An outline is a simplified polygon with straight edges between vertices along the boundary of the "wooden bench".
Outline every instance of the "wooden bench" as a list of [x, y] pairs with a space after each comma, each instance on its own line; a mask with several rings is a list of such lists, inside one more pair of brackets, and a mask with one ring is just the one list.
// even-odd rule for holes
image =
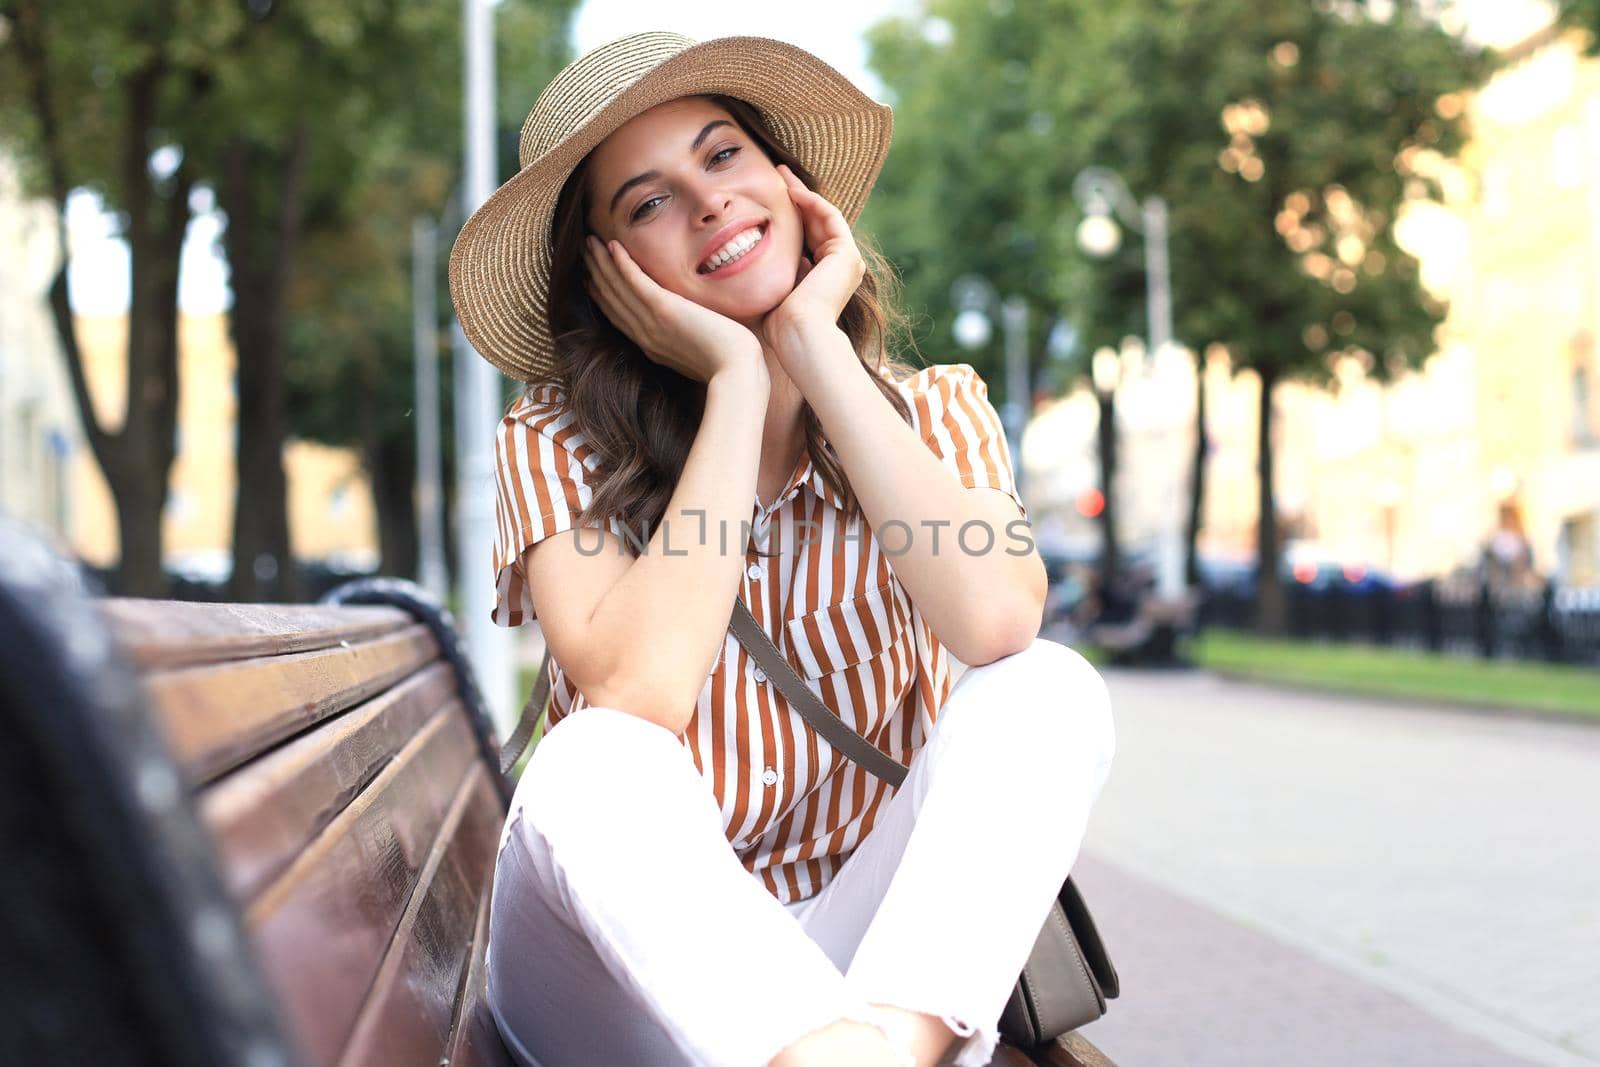
[[[447, 620], [413, 585], [382, 579], [345, 586], [324, 606], [248, 606], [94, 598], [77, 585], [74, 570], [0, 522], [0, 723], [0, 838], [10, 868], [0, 881], [0, 908], [25, 936], [0, 941], [0, 1062], [277, 1066], [318, 1065], [510, 1067], [484, 998], [484, 957], [495, 850], [512, 787], [497, 771], [498, 747]], [[1086, 1040], [1072, 1034], [1030, 1062], [1076, 1067], [1109, 1063]], [[994, 1063], [1028, 1064], [1028, 1055], [1003, 1047]]]

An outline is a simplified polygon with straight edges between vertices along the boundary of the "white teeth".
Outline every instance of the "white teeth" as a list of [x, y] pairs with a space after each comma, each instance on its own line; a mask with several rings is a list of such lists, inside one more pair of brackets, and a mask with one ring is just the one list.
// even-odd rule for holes
[[702, 272], [710, 273], [741, 257], [759, 242], [761, 235], [759, 228], [752, 228], [735, 237], [720, 250], [707, 260]]

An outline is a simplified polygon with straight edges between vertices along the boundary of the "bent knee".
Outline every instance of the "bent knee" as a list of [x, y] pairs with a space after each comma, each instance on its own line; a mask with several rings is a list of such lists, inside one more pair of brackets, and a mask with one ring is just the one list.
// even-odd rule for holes
[[690, 754], [677, 737], [658, 725], [613, 707], [589, 706], [557, 722], [537, 744], [516, 789], [525, 816], [542, 831], [553, 832], [569, 821], [580, 820], [587, 828], [611, 818], [625, 822], [636, 820], [642, 807], [669, 802], [674, 795], [700, 799], [707, 791]]
[[1017, 752], [1029, 751], [1042, 760], [1058, 759], [1063, 753], [1081, 754], [1097, 764], [1109, 764], [1115, 752], [1115, 732], [1108, 689], [1099, 671], [1075, 650], [1053, 641], [1037, 637], [1026, 649], [972, 670], [987, 672], [980, 691], [966, 694], [976, 716], [987, 720]]

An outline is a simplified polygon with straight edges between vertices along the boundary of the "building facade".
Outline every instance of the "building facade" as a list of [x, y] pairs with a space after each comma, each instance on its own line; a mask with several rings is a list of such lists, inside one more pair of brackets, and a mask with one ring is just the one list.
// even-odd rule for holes
[[[0, 511], [33, 527], [94, 566], [111, 567], [119, 557], [118, 534], [112, 496], [83, 433], [46, 296], [60, 263], [57, 217], [51, 204], [23, 197], [14, 161], [0, 155]], [[176, 453], [163, 515], [163, 562], [174, 572], [201, 579], [220, 580], [228, 571], [235, 492], [236, 398], [235, 355], [225, 314], [180, 315], [180, 386]], [[360, 567], [377, 566], [376, 516], [368, 483], [355, 450], [292, 440], [285, 450], [292, 548], [297, 558]], [[114, 429], [122, 422], [126, 375], [126, 315], [78, 315], [75, 324], [90, 394], [101, 425]]]

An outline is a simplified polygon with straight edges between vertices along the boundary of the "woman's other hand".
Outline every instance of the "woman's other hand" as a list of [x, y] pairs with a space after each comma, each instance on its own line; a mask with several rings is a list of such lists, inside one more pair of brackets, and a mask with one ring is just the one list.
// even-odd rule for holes
[[696, 381], [709, 382], [714, 375], [725, 368], [749, 362], [765, 370], [759, 339], [745, 326], [660, 286], [636, 264], [621, 243], [588, 236], [585, 240], [586, 287], [604, 315], [653, 361]]
[[844, 215], [825, 198], [811, 190], [785, 165], [777, 166], [801, 217], [806, 246], [812, 250], [815, 261], [802, 257], [796, 287], [784, 301], [765, 316], [761, 328], [765, 343], [780, 353], [799, 338], [818, 328], [836, 328], [840, 314], [859, 286], [865, 274], [865, 263]]

